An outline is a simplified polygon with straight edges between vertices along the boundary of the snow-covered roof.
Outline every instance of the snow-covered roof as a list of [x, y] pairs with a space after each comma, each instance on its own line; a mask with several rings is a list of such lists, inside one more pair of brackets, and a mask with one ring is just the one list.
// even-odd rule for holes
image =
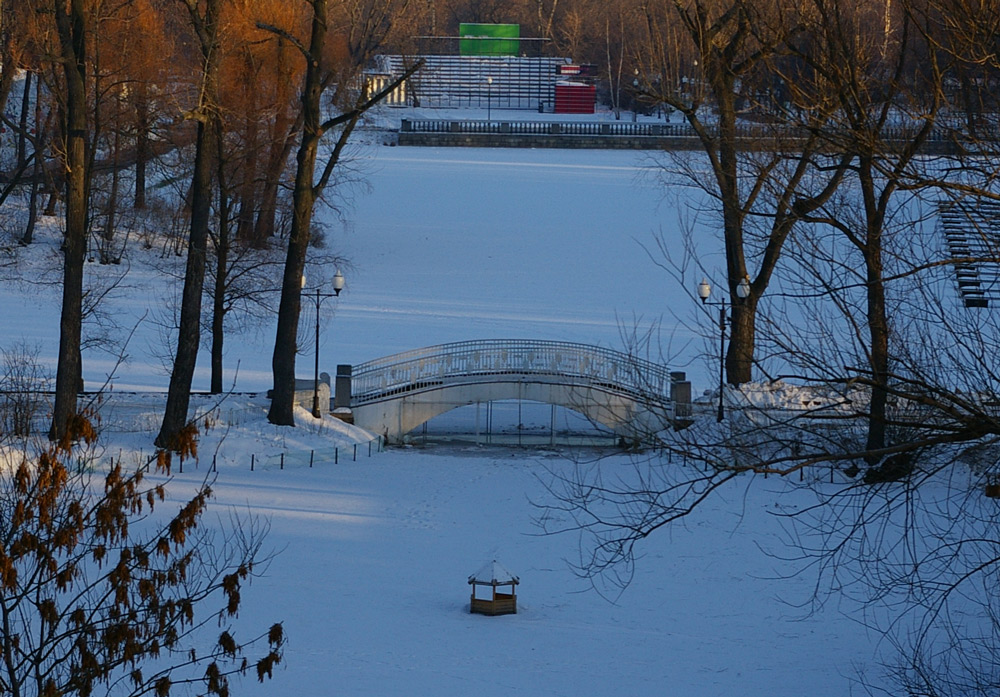
[[484, 565], [472, 575], [469, 576], [468, 584], [476, 583], [486, 585], [496, 585], [515, 584], [519, 583], [519, 578], [513, 574], [501, 564], [494, 559]]

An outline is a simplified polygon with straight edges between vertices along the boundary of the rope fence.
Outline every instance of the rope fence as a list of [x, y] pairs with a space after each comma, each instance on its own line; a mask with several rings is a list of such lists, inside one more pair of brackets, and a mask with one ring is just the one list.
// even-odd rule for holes
[[[382, 436], [378, 436], [368, 441], [340, 446], [303, 450], [287, 450], [276, 454], [262, 455], [251, 453], [241, 462], [236, 463], [241, 467], [247, 467], [251, 471], [298, 469], [337, 465], [369, 458], [385, 451], [385, 443]], [[91, 472], [102, 471], [102, 459], [77, 458], [75, 468], [77, 472]], [[202, 469], [205, 463], [197, 460], [180, 460], [173, 466], [180, 475], [187, 471]], [[151, 454], [141, 449], [136, 453], [132, 453], [128, 458], [134, 466], [144, 463]], [[107, 459], [107, 466], [110, 471], [116, 461], [120, 462], [126, 457], [120, 453]], [[210, 472], [218, 472], [218, 457], [214, 456], [208, 466]]]
[[366, 442], [328, 448], [293, 451], [285, 451], [281, 453], [258, 457], [251, 453], [249, 466], [251, 471], [276, 469], [280, 470], [296, 468], [309, 468], [327, 465], [337, 465], [343, 462], [355, 462], [360, 458], [368, 458], [385, 451], [383, 436], [378, 436]]

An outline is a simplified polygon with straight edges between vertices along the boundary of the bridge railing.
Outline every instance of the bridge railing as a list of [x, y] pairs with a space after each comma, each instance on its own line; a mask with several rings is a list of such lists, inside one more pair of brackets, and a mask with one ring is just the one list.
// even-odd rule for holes
[[509, 135], [591, 135], [696, 137], [696, 133], [687, 123], [657, 123], [558, 121], [543, 121], [496, 119], [487, 120], [477, 119], [443, 120], [437, 119], [402, 119], [400, 131], [408, 133], [502, 134]]
[[[402, 119], [400, 131], [404, 133], [432, 133], [510, 135], [634, 136], [698, 138], [698, 134], [688, 122], [568, 121], [510, 120], [504, 119]], [[793, 126], [772, 126], [753, 124], [737, 124], [735, 136], [740, 140], [772, 142], [805, 140], [811, 135], [809, 130]], [[878, 134], [887, 143], [908, 143], [913, 139], [920, 124], [909, 126], [886, 126]], [[946, 143], [957, 137], [964, 141], [960, 131], [946, 127], [937, 127], [925, 137], [928, 143]], [[853, 135], [845, 132], [842, 138], [849, 143]], [[716, 136], [714, 127], [707, 125], [709, 135]], [[831, 132], [834, 144], [840, 140], [835, 132]]]
[[533, 340], [476, 340], [439, 345], [397, 354], [354, 366], [352, 376], [352, 405], [358, 405], [462, 377], [509, 375], [532, 375], [560, 377], [633, 394], [639, 398], [662, 403], [670, 401], [672, 377], [667, 367], [619, 351], [577, 343]]

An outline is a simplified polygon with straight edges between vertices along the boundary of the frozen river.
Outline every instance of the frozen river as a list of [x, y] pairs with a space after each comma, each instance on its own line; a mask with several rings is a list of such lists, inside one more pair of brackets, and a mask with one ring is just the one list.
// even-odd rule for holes
[[[676, 191], [663, 188], [649, 155], [632, 151], [441, 149], [364, 146], [357, 151], [350, 167], [358, 184], [339, 187], [331, 207], [319, 207], [318, 217], [325, 229], [326, 249], [347, 259], [347, 287], [336, 303], [325, 303], [320, 347], [321, 370], [333, 373], [338, 362], [355, 364], [396, 352], [452, 341], [494, 338], [520, 338], [570, 341], [628, 350], [629, 337], [658, 325], [670, 368], [689, 371], [696, 382], [708, 372], [696, 357], [704, 345], [691, 328], [699, 321], [694, 302], [657, 262], [656, 237], [661, 234], [679, 254], [681, 247], [680, 222], [687, 214], [676, 211]], [[136, 258], [117, 298], [128, 301], [111, 307], [119, 338], [135, 327], [123, 365], [103, 351], [88, 349], [83, 357], [87, 389], [96, 389], [113, 373], [117, 389], [166, 389], [165, 357], [171, 353], [158, 326], [170, 318], [161, 285], [150, 280], [153, 272]], [[21, 287], [4, 310], [5, 326], [18, 326], [21, 337], [41, 347], [42, 358], [54, 362], [58, 344], [59, 285]], [[269, 388], [273, 323], [266, 323], [260, 330], [227, 338], [226, 383], [241, 392]], [[313, 305], [304, 303], [299, 375], [311, 374]], [[200, 355], [194, 390], [208, 389], [208, 349]], [[108, 274], [121, 269], [89, 265], [91, 272]]]

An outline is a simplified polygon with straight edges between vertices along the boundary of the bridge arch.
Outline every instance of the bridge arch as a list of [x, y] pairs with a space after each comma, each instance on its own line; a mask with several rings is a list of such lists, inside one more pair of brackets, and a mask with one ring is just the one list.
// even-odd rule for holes
[[663, 366], [618, 351], [576, 343], [528, 340], [481, 340], [444, 344], [388, 356], [338, 372], [336, 406], [349, 406], [357, 425], [387, 438], [388, 442], [400, 442], [406, 434], [438, 415], [459, 407], [478, 403], [506, 400], [543, 402], [571, 409], [629, 439], [640, 438], [688, 415], [690, 406], [690, 384], [683, 380], [683, 373], [672, 373]]

